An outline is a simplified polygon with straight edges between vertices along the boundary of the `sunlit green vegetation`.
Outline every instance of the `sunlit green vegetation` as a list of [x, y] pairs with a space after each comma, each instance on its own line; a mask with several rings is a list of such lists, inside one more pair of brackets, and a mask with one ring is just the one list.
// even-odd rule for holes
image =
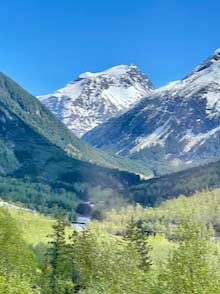
[[41, 215], [43, 214], [29, 212], [27, 211], [14, 209], [10, 209], [9, 213], [13, 218], [15, 220], [21, 231], [24, 239], [28, 244], [36, 245], [40, 243], [44, 243], [45, 244], [49, 241], [49, 237], [52, 233], [52, 225], [54, 224], [55, 220], [51, 218]]
[[107, 212], [105, 218], [101, 221], [92, 221], [85, 230], [78, 232], [72, 228], [60, 217], [57, 221], [48, 217], [21, 209], [0, 209], [0, 292], [6, 294], [71, 294], [75, 293], [86, 294], [178, 294], [220, 294], [220, 247], [218, 239], [219, 233], [220, 188], [216, 190], [198, 193], [191, 197], [181, 197], [165, 202], [156, 208], [144, 208], [138, 205], [121, 208]]
[[149, 207], [145, 208], [139, 205], [133, 206], [130, 205], [119, 209], [118, 210], [114, 209], [106, 213], [105, 221], [99, 222], [94, 221], [88, 225], [95, 230], [102, 230], [117, 234], [122, 234], [125, 229], [127, 223], [132, 220], [142, 222], [146, 229], [156, 232], [165, 234], [168, 238], [174, 237], [178, 225], [181, 221], [186, 219], [194, 221], [200, 224], [201, 227], [209, 226], [209, 227], [213, 228], [218, 237], [220, 234], [220, 189], [214, 189], [216, 190], [199, 192], [190, 197], [182, 196], [175, 199], [165, 201], [157, 207]]

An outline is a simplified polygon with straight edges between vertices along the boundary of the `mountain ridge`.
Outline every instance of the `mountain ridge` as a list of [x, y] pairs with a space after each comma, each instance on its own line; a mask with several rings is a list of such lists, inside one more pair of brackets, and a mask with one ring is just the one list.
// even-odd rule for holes
[[[6, 117], [10, 118], [9, 112], [15, 112], [19, 119], [25, 122], [34, 130], [55, 145], [62, 149], [72, 157], [76, 159], [111, 168], [116, 168], [120, 170], [130, 170], [137, 174], [149, 174], [147, 169], [143, 167], [139, 163], [135, 166], [132, 161], [106, 153], [100, 150], [95, 150], [83, 142], [78, 138], [59, 121], [56, 118], [47, 107], [42, 104], [34, 97], [22, 88], [15, 82], [2, 73], [0, 75], [0, 100], [4, 113], [8, 112], [8, 115], [4, 114], [5, 117], [0, 117], [0, 122], [3, 127]], [[5, 161], [4, 157], [2, 161]], [[10, 153], [9, 151], [5, 152]]]
[[170, 83], [154, 91], [127, 112], [97, 127], [84, 135], [82, 139], [93, 146], [134, 159], [142, 160], [147, 165], [154, 169], [156, 174], [166, 173], [186, 168], [216, 160], [220, 158], [220, 154], [218, 146], [220, 142], [219, 136], [220, 132], [220, 51], [216, 50], [211, 56], [198, 66], [188, 75], [181, 80]]
[[109, 119], [122, 113], [138, 102], [139, 100], [153, 91], [153, 86], [150, 80], [134, 65], [118, 65], [101, 72], [95, 73], [88, 72], [81, 74], [73, 81], [67, 84], [65, 87], [58, 90], [51, 94], [38, 96], [38, 99], [46, 105], [57, 117], [60, 120], [79, 137], [93, 128]]
[[[55, 117], [48, 109], [15, 82], [3, 74], [0, 74], [0, 193], [1, 197], [7, 201], [11, 200], [21, 202], [25, 204], [32, 209], [36, 209], [43, 212], [55, 214], [61, 211], [66, 213], [70, 218], [74, 217], [76, 207], [80, 202], [85, 203], [86, 199], [89, 199], [92, 193], [101, 194], [108, 190], [109, 202], [119, 199], [123, 199], [121, 195], [125, 195], [128, 185], [140, 182], [140, 176], [126, 171], [119, 170], [128, 168], [128, 160], [96, 150], [83, 142], [79, 139], [59, 121]], [[140, 166], [144, 172], [146, 169], [140, 165], [136, 165], [131, 162], [130, 169], [139, 169]], [[107, 200], [102, 206], [108, 206]]]

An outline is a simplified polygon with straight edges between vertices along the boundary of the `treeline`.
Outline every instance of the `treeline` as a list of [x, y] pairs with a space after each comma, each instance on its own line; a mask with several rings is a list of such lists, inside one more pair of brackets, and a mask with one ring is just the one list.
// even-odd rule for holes
[[57, 215], [59, 213], [65, 214], [70, 220], [75, 220], [75, 211], [76, 207], [79, 202], [79, 198], [78, 200], [75, 191], [66, 191], [65, 189], [57, 187], [52, 187], [46, 184], [39, 183], [37, 182], [33, 182], [28, 179], [18, 179], [11, 177], [0, 177], [0, 194], [2, 199], [13, 202], [25, 204], [25, 206], [33, 210], [36, 210], [42, 213], [47, 214]]
[[[58, 181], [52, 185], [31, 180], [30, 178], [25, 178], [23, 179], [6, 176], [0, 176], [0, 195], [2, 199], [9, 201], [23, 204], [30, 209], [35, 210], [44, 214], [50, 214], [54, 216], [61, 214], [65, 216], [69, 221], [74, 221], [76, 217], [76, 211], [82, 214], [89, 215], [95, 218], [101, 218], [102, 211], [106, 209], [110, 209], [114, 207], [121, 207], [128, 201], [120, 189], [122, 189], [120, 182], [117, 181], [118, 189], [114, 186], [111, 188], [102, 187], [101, 184], [98, 186], [93, 186], [86, 182], [74, 182], [70, 184], [65, 184]], [[91, 202], [95, 204], [95, 208], [91, 208], [86, 202]]]
[[[59, 212], [66, 215], [70, 220], [74, 220], [78, 204], [80, 207], [80, 212], [94, 216], [99, 218], [104, 210], [124, 206], [128, 203], [139, 203], [144, 206], [157, 206], [162, 202], [180, 195], [190, 196], [195, 192], [217, 187], [220, 187], [220, 162], [213, 163], [206, 166], [199, 167], [168, 175], [143, 181], [137, 176], [132, 174], [115, 170], [105, 169], [94, 165], [92, 168], [88, 163], [79, 164], [78, 160], [76, 165], [65, 173], [62, 170], [60, 176], [48, 177], [46, 170], [42, 167], [42, 176], [32, 178], [26, 175], [15, 177], [15, 175], [7, 176], [0, 176], [0, 193], [1, 197], [8, 201], [20, 202], [32, 209], [35, 209], [43, 213], [49, 213], [55, 215]], [[80, 205], [87, 202], [95, 204], [95, 211], [89, 209], [88, 205]], [[57, 169], [50, 169], [57, 175], [59, 168], [54, 161]], [[86, 209], [81, 210], [82, 206]]]
[[175, 173], [170, 174], [155, 178], [150, 179], [139, 184], [134, 185], [130, 189], [130, 200], [136, 203], [139, 203], [145, 206], [156, 206], [163, 201], [182, 195], [189, 196], [196, 192], [209, 189], [220, 187], [220, 161], [212, 163], [202, 166], [196, 167]]
[[162, 294], [189, 294], [193, 293], [214, 294], [220, 293], [220, 279], [219, 252], [218, 245], [210, 239], [210, 231], [201, 229], [195, 222], [182, 222], [178, 227], [178, 239], [170, 246], [170, 250], [158, 262], [155, 254], [160, 255], [160, 246], [154, 244], [161, 242], [160, 238], [148, 236], [142, 226], [133, 221], [126, 226], [125, 235], [120, 237], [103, 232], [89, 229], [79, 232], [73, 230], [70, 236], [66, 236], [65, 231], [66, 223], [60, 217], [53, 226], [53, 233], [47, 246], [40, 250], [35, 248], [30, 249], [24, 241], [17, 225], [6, 211], [0, 209], [0, 293], [9, 294], [71, 294], [75, 293], [88, 294]]
[[189, 197], [183, 196], [165, 201], [156, 207], [143, 207], [138, 204], [134, 206], [130, 205], [117, 209], [113, 209], [105, 214], [105, 219], [101, 222], [92, 221], [89, 225], [89, 227], [94, 230], [99, 230], [106, 231], [113, 234], [122, 235], [124, 234], [126, 228], [126, 224], [133, 220], [143, 225], [146, 230], [163, 234], [170, 240], [175, 240], [178, 226], [183, 220], [187, 219], [193, 222], [199, 223], [201, 229], [208, 227], [213, 230], [213, 236], [220, 237], [220, 189], [214, 189], [216, 190], [199, 192]]

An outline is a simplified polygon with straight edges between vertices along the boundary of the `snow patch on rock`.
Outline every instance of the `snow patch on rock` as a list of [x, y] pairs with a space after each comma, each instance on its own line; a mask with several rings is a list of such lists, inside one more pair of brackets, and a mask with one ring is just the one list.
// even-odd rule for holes
[[149, 79], [134, 65], [119, 65], [102, 72], [96, 73], [87, 72], [82, 74], [74, 81], [69, 83], [63, 88], [58, 90], [51, 94], [40, 96], [37, 97], [71, 130], [78, 136], [80, 137], [87, 132], [110, 118], [120, 114], [133, 106], [153, 91], [153, 87]]

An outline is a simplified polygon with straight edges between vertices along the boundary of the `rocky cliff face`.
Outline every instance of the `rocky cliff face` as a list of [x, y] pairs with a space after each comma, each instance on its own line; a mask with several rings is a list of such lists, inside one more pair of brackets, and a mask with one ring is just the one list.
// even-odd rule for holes
[[143, 98], [151, 93], [153, 89], [152, 83], [150, 81], [136, 66], [119, 65], [102, 72], [96, 73], [87, 72], [82, 74], [74, 81], [69, 83], [65, 87], [54, 92], [54, 93], [38, 97], [57, 117], [60, 120], [79, 137], [95, 127], [111, 118], [124, 112], [133, 106]]
[[211, 161], [220, 158], [220, 50], [216, 50], [207, 60], [197, 67], [187, 76], [181, 80], [173, 82], [161, 88], [156, 90], [145, 98], [137, 105], [127, 112], [120, 116], [102, 125], [87, 133], [83, 138], [87, 142], [96, 147], [109, 150], [115, 153], [144, 161], [154, 169], [156, 173], [161, 173], [180, 169]]

